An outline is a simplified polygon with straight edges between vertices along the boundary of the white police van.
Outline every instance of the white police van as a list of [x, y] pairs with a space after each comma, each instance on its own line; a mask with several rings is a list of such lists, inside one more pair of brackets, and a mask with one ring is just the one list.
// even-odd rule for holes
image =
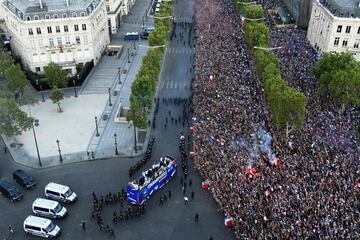
[[26, 234], [30, 234], [36, 236], [47, 238], [52, 238], [57, 236], [60, 235], [60, 227], [52, 223], [52, 221], [48, 219], [34, 216], [28, 216], [25, 220], [23, 224], [23, 227]]
[[76, 193], [71, 190], [68, 186], [63, 185], [52, 182], [49, 182], [45, 187], [45, 196], [50, 199], [57, 200], [62, 202], [69, 203], [74, 202], [77, 198], [77, 197]]
[[33, 203], [32, 206], [32, 210], [36, 216], [42, 216], [52, 218], [61, 218], [67, 215], [67, 209], [59, 204], [58, 202], [51, 200], [41, 198], [37, 198]]

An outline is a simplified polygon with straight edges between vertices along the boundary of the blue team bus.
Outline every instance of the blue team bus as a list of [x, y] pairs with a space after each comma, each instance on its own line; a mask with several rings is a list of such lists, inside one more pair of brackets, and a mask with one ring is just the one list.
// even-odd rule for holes
[[129, 202], [134, 205], [140, 205], [144, 203], [149, 197], [166, 184], [175, 175], [177, 168], [176, 158], [170, 156], [160, 157], [160, 162], [152, 166], [152, 168], [142, 173], [140, 177], [128, 183], [127, 188], [127, 197]]

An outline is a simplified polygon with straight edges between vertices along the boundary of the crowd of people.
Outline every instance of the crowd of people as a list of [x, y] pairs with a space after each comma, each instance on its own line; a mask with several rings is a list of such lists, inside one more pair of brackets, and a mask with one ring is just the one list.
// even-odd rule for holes
[[[360, 148], [359, 140], [355, 138], [355, 124], [359, 122], [359, 112], [349, 106], [343, 113], [336, 104], [323, 99], [318, 96], [314, 77], [309, 73], [309, 69], [314, 65], [318, 57], [307, 41], [305, 32], [294, 27], [279, 29], [266, 17], [271, 32], [270, 45], [284, 47], [276, 52], [280, 60], [282, 75], [288, 84], [304, 92], [308, 99], [305, 124], [300, 130], [292, 130], [289, 139], [285, 139], [284, 130], [274, 128], [271, 123], [271, 116], [264, 96], [263, 83], [256, 73], [255, 63], [245, 40], [239, 18], [234, 11], [233, 0], [195, 0], [196, 30], [195, 79], [193, 83], [193, 113], [195, 164], [202, 177], [209, 180], [211, 193], [222, 211], [234, 218], [236, 237], [248, 239], [309, 239], [313, 238], [334, 239], [357, 239], [359, 232], [359, 208], [360, 174], [359, 170]], [[252, 140], [260, 128], [272, 134], [271, 148], [280, 163], [274, 166], [266, 153], [254, 154]], [[282, 3], [277, 0], [262, 0], [264, 9], [274, 8]]]

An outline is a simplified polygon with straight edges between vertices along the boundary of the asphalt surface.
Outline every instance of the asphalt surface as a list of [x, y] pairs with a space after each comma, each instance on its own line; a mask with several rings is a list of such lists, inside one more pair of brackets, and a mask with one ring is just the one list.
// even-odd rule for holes
[[[17, 184], [24, 194], [24, 198], [20, 202], [11, 203], [5, 196], [0, 196], [0, 239], [39, 239], [38, 237], [28, 236], [24, 233], [22, 226], [24, 219], [32, 213], [31, 208], [32, 202], [38, 197], [44, 197], [44, 188], [47, 183], [52, 181], [67, 185], [78, 194], [78, 200], [74, 203], [66, 206], [68, 210], [68, 216], [64, 219], [53, 221], [60, 226], [62, 232], [60, 239], [108, 239], [110, 234], [100, 231], [96, 223], [90, 220], [92, 208], [92, 191], [99, 196], [111, 192], [119, 192], [129, 181], [128, 168], [138, 160], [125, 158], [91, 161], [58, 166], [44, 169], [33, 169], [21, 166], [11, 160], [9, 154], [3, 153], [3, 142], [0, 140], [0, 178], [12, 181], [11, 173], [20, 167], [32, 174], [38, 185], [35, 189], [27, 191], [23, 189]], [[222, 214], [218, 212], [216, 204], [207, 190], [201, 189], [201, 179], [194, 169], [192, 162], [189, 159], [189, 174], [187, 180], [192, 179], [192, 187], [188, 187], [185, 195], [190, 198], [189, 204], [185, 207], [180, 181], [183, 172], [179, 166], [177, 175], [173, 179], [146, 202], [146, 211], [144, 215], [113, 226], [112, 219], [113, 212], [125, 209], [126, 205], [122, 208], [119, 204], [105, 206], [102, 214], [104, 222], [114, 229], [116, 239], [143, 239], [150, 240], [154, 239], [192, 240], [209, 239], [211, 235], [216, 240], [234, 239], [233, 231], [225, 228]], [[184, 43], [175, 39], [170, 42], [165, 54], [163, 67], [157, 92], [160, 100], [159, 110], [156, 116], [155, 129], [152, 130], [152, 135], [156, 137], [152, 158], [142, 170], [146, 170], [163, 155], [171, 155], [180, 158], [178, 147], [180, 132], [185, 132], [187, 140], [188, 125], [171, 123], [171, 117], [177, 118], [182, 115], [183, 105], [163, 104], [163, 98], [188, 98], [191, 94], [190, 86], [192, 75], [190, 69], [193, 59], [193, 44]], [[184, 0], [176, 3], [175, 17], [192, 16], [192, 0]], [[183, 37], [187, 42], [190, 27], [185, 28], [180, 22], [176, 28], [177, 37], [182, 31]], [[160, 196], [168, 193], [170, 189], [173, 196], [162, 205], [159, 205]], [[14, 226], [15, 234], [11, 234], [8, 229], [9, 224]], [[82, 231], [81, 220], [86, 220], [86, 230]], [[199, 216], [199, 222], [195, 224], [194, 217], [197, 212]], [[189, 197], [192, 190], [195, 194], [194, 201]], [[164, 126], [167, 116], [169, 121], [167, 127]]]

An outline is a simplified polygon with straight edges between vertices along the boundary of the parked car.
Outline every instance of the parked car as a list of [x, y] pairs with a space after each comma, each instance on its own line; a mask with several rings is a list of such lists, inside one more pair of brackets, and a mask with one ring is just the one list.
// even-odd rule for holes
[[148, 39], [149, 34], [155, 29], [153, 28], [147, 28], [142, 32], [140, 33], [140, 37], [143, 39]]
[[76, 193], [74, 192], [67, 186], [51, 182], [45, 186], [45, 195], [47, 198], [63, 202], [67, 203], [71, 203], [75, 201], [76, 201], [77, 197]]
[[0, 182], [0, 193], [5, 195], [7, 197], [13, 202], [13, 201], [20, 200], [23, 196], [23, 195], [17, 187], [11, 183], [7, 181], [3, 180], [1, 181]]
[[127, 32], [125, 35], [125, 36], [124, 40], [126, 41], [130, 41], [139, 40], [139, 33], [137, 32]]
[[27, 189], [30, 189], [35, 188], [36, 184], [33, 179], [31, 175], [30, 175], [26, 172], [21, 169], [19, 169], [13, 172], [13, 177], [14, 181], [18, 183]]
[[67, 209], [59, 204], [57, 201], [50, 200], [41, 198], [37, 198], [33, 203], [32, 205], [32, 209], [35, 215], [37, 216], [41, 216], [49, 218], [62, 218], [66, 216], [67, 214]]
[[44, 218], [29, 215], [26, 219], [25, 219], [23, 224], [23, 228], [26, 234], [29, 234], [45, 238], [53, 238], [59, 235], [60, 235], [60, 227], [54, 224], [51, 220]]

